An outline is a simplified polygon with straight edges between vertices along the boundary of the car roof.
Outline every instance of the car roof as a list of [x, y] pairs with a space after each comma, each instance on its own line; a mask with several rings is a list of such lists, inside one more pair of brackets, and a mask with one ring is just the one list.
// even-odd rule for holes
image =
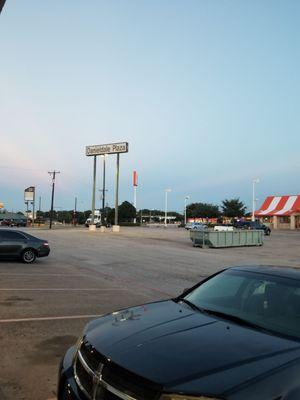
[[295, 279], [300, 281], [300, 265], [299, 268], [295, 267], [282, 266], [264, 265], [246, 265], [244, 266], [238, 266], [232, 267], [229, 269], [236, 270], [250, 272], [265, 274], [282, 277]]
[[22, 234], [25, 236], [29, 238], [33, 238], [35, 239], [37, 238], [32, 235], [28, 233], [21, 230], [14, 229], [10, 228], [11, 229], [6, 228], [2, 228], [0, 225], [0, 233], [3, 232], [14, 232]]

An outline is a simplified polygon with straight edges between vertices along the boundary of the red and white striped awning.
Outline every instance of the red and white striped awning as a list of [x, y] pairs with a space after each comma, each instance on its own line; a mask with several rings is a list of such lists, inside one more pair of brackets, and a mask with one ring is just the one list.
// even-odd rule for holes
[[259, 217], [268, 216], [288, 216], [294, 213], [300, 213], [300, 195], [293, 195], [289, 196], [268, 196], [259, 210], [255, 212], [255, 215]]

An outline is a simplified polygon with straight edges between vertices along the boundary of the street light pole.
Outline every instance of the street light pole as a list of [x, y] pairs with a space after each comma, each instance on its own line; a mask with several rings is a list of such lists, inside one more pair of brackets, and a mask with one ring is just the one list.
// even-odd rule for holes
[[255, 221], [255, 212], [256, 206], [255, 189], [255, 184], [260, 182], [261, 181], [257, 178], [255, 178], [254, 180], [253, 178], [252, 185], [252, 221]]
[[190, 198], [190, 196], [186, 196], [185, 198], [184, 209], [184, 223], [186, 226], [187, 220], [187, 215], [186, 211], [187, 205], [187, 200], [191, 199]]
[[166, 228], [167, 226], [167, 207], [168, 203], [167, 205], [168, 199], [168, 193], [171, 192], [171, 189], [165, 189], [165, 219], [164, 224]]

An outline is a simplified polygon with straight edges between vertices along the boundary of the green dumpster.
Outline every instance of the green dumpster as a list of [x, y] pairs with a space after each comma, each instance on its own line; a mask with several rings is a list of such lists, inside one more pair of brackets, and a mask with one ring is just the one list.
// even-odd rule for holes
[[246, 246], [263, 246], [263, 238], [264, 232], [261, 230], [241, 230], [237, 229], [232, 231], [221, 231], [205, 230], [201, 231], [197, 230], [190, 230], [190, 237], [192, 241], [194, 247], [211, 248], [237, 247]]

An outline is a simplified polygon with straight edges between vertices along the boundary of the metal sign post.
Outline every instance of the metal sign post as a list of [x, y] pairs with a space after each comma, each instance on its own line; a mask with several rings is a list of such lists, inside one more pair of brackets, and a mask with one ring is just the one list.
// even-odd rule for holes
[[33, 211], [32, 226], [34, 226], [34, 221], [35, 203], [35, 188], [36, 187], [32, 186], [27, 188], [24, 190], [24, 201], [27, 207], [27, 226], [28, 224], [28, 212], [29, 212], [28, 208], [28, 204], [31, 203], [33, 207]]
[[97, 158], [95, 154], [94, 158], [93, 169], [93, 184], [92, 201], [92, 212], [91, 225], [91, 230], [95, 230], [94, 224], [95, 214], [95, 201], [96, 183], [96, 168]]
[[[120, 153], [128, 153], [128, 142], [121, 142], [119, 143], [114, 143], [110, 144], [98, 145], [86, 146], [86, 156], [94, 156], [93, 186], [92, 203], [92, 222], [90, 226], [91, 230], [95, 230], [94, 222], [95, 208], [95, 202], [96, 180], [96, 157], [99, 155], [104, 156], [104, 164], [105, 162], [105, 156], [111, 154], [117, 154], [116, 182], [115, 193], [115, 223], [113, 227], [114, 232], [119, 232], [118, 218], [118, 205], [119, 183], [119, 175], [120, 157]], [[105, 179], [103, 182], [103, 202], [102, 207], [104, 211], [105, 197]], [[105, 163], [104, 166], [104, 175], [105, 177]]]
[[[115, 226], [117, 227], [118, 225], [118, 203], [119, 185], [119, 172], [120, 156], [121, 155], [117, 154], [117, 160], [116, 173], [115, 190]], [[116, 229], [114, 230], [118, 230], [118, 228], [114, 228]]]

